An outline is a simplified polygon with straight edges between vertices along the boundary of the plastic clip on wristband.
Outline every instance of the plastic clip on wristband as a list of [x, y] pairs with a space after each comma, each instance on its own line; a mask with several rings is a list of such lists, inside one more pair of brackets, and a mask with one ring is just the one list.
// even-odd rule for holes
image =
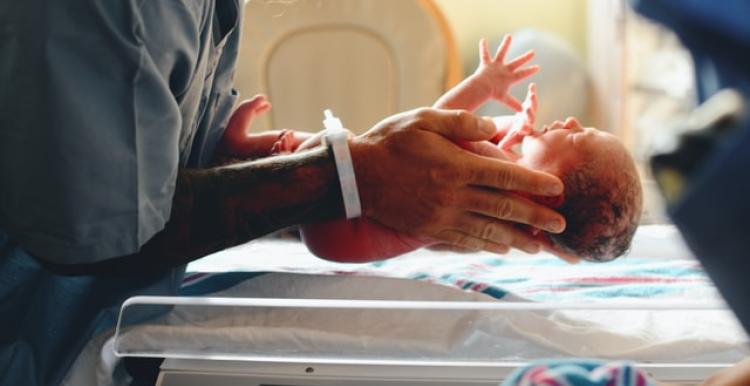
[[361, 203], [355, 177], [352, 160], [348, 144], [348, 131], [345, 130], [340, 120], [332, 114], [331, 109], [325, 109], [324, 114], [325, 118], [323, 122], [325, 129], [324, 139], [327, 145], [331, 147], [334, 157], [337, 171], [340, 183], [346, 218], [351, 219], [356, 218], [361, 216]]

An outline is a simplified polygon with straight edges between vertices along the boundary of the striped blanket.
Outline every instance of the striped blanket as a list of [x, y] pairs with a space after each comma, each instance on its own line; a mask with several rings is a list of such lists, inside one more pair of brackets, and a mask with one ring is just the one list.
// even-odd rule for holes
[[594, 360], [559, 360], [538, 363], [518, 370], [510, 377], [503, 382], [502, 386], [567, 386], [571, 385], [580, 386], [655, 386], [656, 384], [645, 371], [640, 370], [625, 362], [612, 362], [606, 363]]
[[[573, 266], [547, 254], [532, 255], [516, 252], [503, 256], [486, 253], [460, 254], [421, 250], [387, 261], [364, 264], [338, 264], [317, 259], [308, 253], [303, 244], [297, 242], [267, 240], [252, 243], [203, 259], [188, 267], [193, 273], [187, 275], [184, 290], [194, 294], [213, 292], [267, 272], [285, 272], [319, 274], [373, 276], [405, 278], [430, 282], [486, 294], [498, 299], [550, 302], [565, 301], [609, 301], [615, 299], [657, 298], [668, 300], [707, 300], [719, 298], [717, 292], [697, 261], [689, 258], [654, 258], [648, 250], [635, 248], [631, 255], [609, 263], [595, 263], [583, 262]], [[217, 278], [215, 272], [227, 272]], [[201, 286], [188, 288], [202, 282]]]

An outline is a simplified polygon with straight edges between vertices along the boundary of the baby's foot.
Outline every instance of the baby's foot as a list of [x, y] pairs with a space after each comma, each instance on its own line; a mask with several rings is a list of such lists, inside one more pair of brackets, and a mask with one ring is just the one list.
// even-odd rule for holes
[[293, 131], [291, 130], [282, 130], [277, 140], [276, 140], [271, 148], [271, 155], [288, 154], [294, 152], [296, 146], [297, 140]]
[[223, 135], [220, 147], [221, 151], [229, 155], [240, 157], [245, 156], [244, 152], [248, 145], [249, 133], [254, 119], [267, 111], [272, 107], [270, 103], [264, 95], [257, 95], [249, 100], [244, 101], [237, 107], [232, 115]]

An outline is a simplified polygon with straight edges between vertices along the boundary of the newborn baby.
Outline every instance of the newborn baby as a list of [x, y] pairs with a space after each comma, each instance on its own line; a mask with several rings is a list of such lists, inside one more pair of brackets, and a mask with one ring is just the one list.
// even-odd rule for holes
[[[623, 254], [628, 248], [639, 219], [641, 204], [641, 190], [634, 164], [623, 145], [612, 135], [590, 128], [584, 128], [574, 119], [553, 123], [537, 133], [533, 129], [537, 104], [535, 90], [532, 85], [523, 105], [507, 93], [511, 85], [537, 72], [538, 66], [521, 67], [534, 57], [531, 51], [509, 62], [503, 60], [512, 39], [506, 35], [494, 57], [490, 56], [485, 40], [480, 45], [481, 63], [474, 73], [439, 99], [434, 107], [438, 108], [474, 110], [490, 98], [500, 100], [519, 112], [512, 116], [494, 118], [499, 133], [494, 140], [499, 146], [482, 143], [458, 144], [468, 150], [513, 161], [530, 168], [544, 171], [558, 176], [566, 186], [564, 196], [553, 199], [538, 197], [528, 198], [554, 208], [567, 218], [567, 229], [558, 235], [531, 230], [548, 250], [565, 258], [575, 257], [595, 261], [608, 261]], [[352, 220], [336, 220], [302, 226], [302, 234], [307, 247], [319, 257], [342, 262], [362, 262], [386, 259], [435, 243], [395, 231], [366, 218]], [[263, 140], [273, 142], [267, 149], [270, 154], [273, 147], [279, 153], [301, 150], [318, 145], [319, 138], [288, 131], [266, 135]], [[246, 121], [236, 125], [234, 116], [227, 129], [230, 144], [222, 144], [226, 148], [258, 145], [259, 138], [243, 134], [256, 111], [250, 108], [251, 100], [243, 111], [238, 107], [237, 121]], [[261, 97], [255, 97], [256, 105], [264, 106], [268, 103]], [[527, 252], [537, 252], [537, 248], [529, 245]], [[232, 137], [232, 130], [244, 132]]]

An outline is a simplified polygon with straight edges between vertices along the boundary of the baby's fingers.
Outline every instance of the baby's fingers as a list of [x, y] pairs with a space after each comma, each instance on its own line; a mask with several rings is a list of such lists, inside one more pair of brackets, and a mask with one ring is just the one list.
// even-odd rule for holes
[[540, 70], [540, 68], [537, 64], [532, 66], [527, 67], [517, 70], [516, 69], [513, 73], [513, 78], [514, 82], [517, 82], [529, 77], [530, 76], [534, 74]]
[[511, 35], [506, 34], [500, 44], [495, 54], [494, 61], [503, 63], [506, 55], [509, 49], [512, 39]]
[[529, 86], [529, 90], [528, 91], [530, 96], [531, 102], [531, 107], [534, 111], [538, 110], [538, 100], [536, 87], [535, 83], [531, 83]]
[[520, 101], [511, 95], [510, 94], [506, 94], [506, 96], [501, 100], [502, 102], [513, 110], [517, 112], [521, 112], [523, 109], [523, 107]]
[[486, 40], [487, 39], [482, 38], [479, 43], [479, 47], [480, 55], [481, 62], [486, 64], [490, 62], [491, 62], [491, 57], [489, 51], [488, 44]]
[[581, 128], [582, 126], [578, 120], [576, 118], [572, 117], [568, 117], [565, 122], [564, 124], [564, 128], [567, 129], [572, 129]]
[[545, 126], [544, 127], [544, 131], [560, 129], [565, 129], [565, 124], [561, 121], [557, 120]]
[[532, 60], [535, 54], [534, 50], [530, 50], [525, 53], [517, 57], [511, 61], [505, 64], [509, 69], [514, 71], [522, 66]]
[[533, 133], [533, 128], [535, 124], [535, 111], [527, 109], [525, 110], [526, 124], [523, 129], [523, 132], [529, 135]]
[[523, 103], [524, 110], [536, 110], [537, 106], [536, 87], [534, 83], [529, 84], [527, 93]]

